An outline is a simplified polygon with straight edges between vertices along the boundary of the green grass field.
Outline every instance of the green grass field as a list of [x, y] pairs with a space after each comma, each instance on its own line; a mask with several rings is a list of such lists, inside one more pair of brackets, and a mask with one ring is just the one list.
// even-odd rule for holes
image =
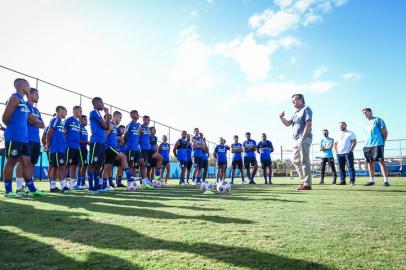
[[[391, 178], [391, 187], [384, 188], [381, 178], [374, 187], [362, 187], [367, 180], [358, 178], [357, 186], [314, 185], [313, 191], [301, 192], [295, 191], [296, 181], [281, 178], [273, 180], [277, 185], [269, 186], [234, 185], [231, 194], [225, 195], [204, 196], [197, 188], [172, 186], [167, 188], [131, 193], [117, 191], [101, 195], [89, 195], [84, 192], [73, 192], [69, 194], [51, 194], [47, 197], [38, 198], [10, 199], [3, 197], [3, 186], [1, 182], [0, 207], [0, 269], [406, 269], [406, 178]], [[48, 190], [48, 183], [37, 184], [41, 189]], [[258, 177], [257, 182], [264, 182]]]

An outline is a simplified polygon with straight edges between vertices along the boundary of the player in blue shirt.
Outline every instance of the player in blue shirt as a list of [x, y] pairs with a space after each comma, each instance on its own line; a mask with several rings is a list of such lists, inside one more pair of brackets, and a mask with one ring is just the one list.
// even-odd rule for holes
[[175, 144], [173, 149], [173, 153], [174, 155], [177, 159], [179, 163], [181, 170], [179, 185], [185, 184], [185, 174], [187, 167], [188, 160], [187, 155], [188, 142], [187, 139], [187, 132], [182, 130], [181, 137]]
[[132, 174], [135, 175], [135, 171], [136, 163], [138, 163], [139, 173], [142, 179], [142, 182], [148, 182], [148, 179], [146, 175], [146, 170], [145, 161], [142, 153], [140, 147], [140, 135], [141, 125], [138, 123], [139, 115], [137, 110], [133, 110], [129, 113], [132, 120], [127, 126], [124, 136], [124, 140], [126, 144], [126, 151], [127, 159], [132, 170]]
[[2, 121], [6, 125], [5, 132], [5, 143], [7, 159], [3, 173], [4, 173], [5, 197], [17, 197], [21, 196], [13, 192], [12, 187], [13, 170], [17, 162], [21, 162], [22, 174], [29, 190], [34, 195], [45, 195], [36, 189], [31, 174], [31, 157], [30, 148], [28, 140], [28, 132], [27, 121], [40, 127], [40, 123], [30, 111], [23, 98], [24, 96], [29, 94], [30, 90], [29, 83], [24, 79], [15, 79], [14, 84], [16, 91], [9, 99], [2, 117]]
[[80, 158], [78, 170], [78, 183], [77, 187], [80, 189], [85, 189], [89, 187], [86, 184], [86, 179], [88, 163], [88, 146], [89, 142], [88, 133], [86, 127], [88, 124], [87, 116], [82, 114], [80, 118], [80, 150], [79, 152]]
[[[122, 153], [126, 155], [126, 147], [124, 139], [124, 136], [126, 128], [124, 125], [119, 125], [118, 128], [117, 133], [118, 147], [121, 153]], [[120, 162], [118, 160], [116, 163], [117, 168], [116, 173], [116, 184], [114, 184], [112, 180], [110, 181], [109, 179], [109, 185], [113, 187], [125, 187], [125, 186], [122, 182], [123, 171], [121, 166], [117, 166]], [[132, 169], [129, 161], [127, 157], [127, 163], [129, 164], [130, 170]], [[134, 176], [133, 172], [132, 173]]]
[[267, 140], [267, 136], [264, 132], [262, 135], [262, 141], [259, 142], [257, 146], [257, 152], [260, 154], [260, 158], [263, 171], [263, 175], [265, 180], [265, 184], [272, 184], [272, 165], [271, 154], [274, 150], [273, 146], [271, 141]]
[[[88, 172], [89, 192], [93, 193], [99, 191], [99, 178], [101, 166], [103, 165], [105, 158], [106, 131], [110, 129], [111, 120], [112, 118], [109, 112], [108, 108], [104, 107], [103, 101], [100, 97], [96, 97], [92, 99], [92, 103], [94, 110], [91, 111], [89, 118], [91, 130], [90, 145], [90, 157], [89, 161]], [[100, 111], [104, 111], [107, 116], [106, 119], [102, 118]]]
[[56, 179], [59, 179], [62, 191], [65, 192], [69, 191], [69, 189], [66, 185], [66, 157], [65, 150], [66, 152], [65, 130], [63, 120], [66, 116], [67, 112], [66, 108], [62, 106], [56, 106], [56, 116], [50, 121], [49, 128], [47, 132], [47, 143], [45, 149], [49, 151], [49, 164], [54, 168], [50, 177], [50, 192], [56, 192], [60, 191], [57, 187], [56, 183]]
[[[258, 167], [256, 158], [255, 154], [256, 150], [256, 141], [251, 139], [251, 134], [250, 132], [246, 132], [246, 141], [243, 142], [244, 156], [244, 165], [247, 172], [247, 175], [249, 179], [249, 184], [257, 184], [254, 182], [254, 178], [256, 174]], [[251, 174], [250, 170], [250, 166], [253, 166], [253, 170]]]
[[234, 184], [235, 171], [238, 167], [241, 176], [242, 178], [242, 183], [245, 184], [243, 166], [242, 154], [243, 152], [243, 147], [241, 143], [239, 143], [239, 139], [238, 135], [233, 136], [234, 142], [231, 146], [232, 160], [231, 180], [231, 184]]
[[[39, 94], [37, 89], [31, 87], [26, 104], [29, 109], [31, 114], [38, 120], [38, 123], [32, 124], [29, 119], [27, 128], [28, 134], [28, 140], [30, 148], [31, 154], [30, 173], [31, 177], [34, 178], [34, 168], [36, 163], [38, 162], [41, 151], [40, 134], [39, 136], [40, 128], [44, 128], [44, 123], [42, 119], [41, 114], [35, 106], [38, 102], [39, 98]], [[23, 185], [24, 179], [22, 173], [22, 167], [20, 163], [18, 163], [16, 171], [16, 185], [17, 183], [16, 193], [21, 195], [25, 192]]]
[[167, 141], [167, 136], [163, 134], [162, 139], [163, 142], [160, 144], [158, 152], [162, 157], [163, 158], [162, 163], [162, 176], [163, 174], [165, 169], [165, 182], [166, 184], [170, 175], [170, 145]]
[[224, 138], [220, 137], [219, 142], [220, 144], [216, 146], [213, 153], [213, 157], [215, 158], [217, 162], [217, 166], [219, 173], [218, 172], [218, 177], [221, 183], [226, 177], [225, 173], [227, 166], [227, 151], [231, 149], [230, 148], [229, 146], [225, 145], [226, 140], [225, 142]]
[[366, 108], [362, 110], [364, 116], [368, 119], [368, 124], [365, 129], [366, 133], [366, 140], [364, 148], [363, 147], [364, 156], [368, 165], [370, 180], [365, 186], [373, 186], [375, 183], [374, 174], [375, 176], [375, 163], [378, 162], [384, 179], [384, 186], [390, 186], [388, 179], [388, 173], [384, 161], [384, 151], [385, 143], [387, 139], [388, 135], [388, 131], [386, 127], [385, 123], [381, 118], [375, 117], [373, 115], [371, 108]]
[[66, 153], [66, 158], [70, 180], [71, 184], [67, 186], [69, 186], [77, 188], [76, 173], [80, 158], [80, 145], [81, 129], [81, 125], [79, 120], [82, 114], [82, 108], [79, 106], [73, 106], [73, 115], [65, 120], [64, 126], [66, 131], [66, 146], [67, 144]]
[[206, 142], [206, 140], [203, 135], [203, 133], [200, 133], [200, 135], [203, 141], [204, 145], [203, 153], [202, 158], [202, 166], [203, 174], [202, 179], [203, 177], [203, 183], [206, 179], [208, 174], [208, 160], [210, 155], [208, 146]]
[[331, 168], [333, 176], [333, 184], [336, 184], [337, 176], [337, 174], [335, 166], [334, 157], [332, 149], [334, 144], [334, 139], [330, 138], [329, 136], [329, 132], [326, 128], [325, 130], [324, 128], [323, 133], [324, 138], [322, 139], [320, 143], [321, 161], [321, 173], [320, 184], [324, 184], [324, 181], [326, 166], [328, 163]]
[[186, 183], [189, 184], [189, 181], [192, 168], [193, 164], [192, 152], [193, 152], [192, 148], [191, 135], [189, 134], [187, 134], [187, 142], [188, 142], [186, 151], [187, 159], [187, 165], [186, 170], [187, 168], [187, 174]]
[[160, 154], [158, 150], [158, 139], [156, 135], [156, 128], [151, 126], [150, 130], [151, 134], [150, 139], [151, 162], [150, 166], [151, 168], [149, 177], [151, 178], [149, 179], [157, 179], [157, 180], [161, 179], [161, 170], [163, 161], [163, 157]]
[[194, 128], [194, 135], [192, 138], [192, 143], [193, 155], [194, 163], [195, 167], [193, 175], [193, 181], [191, 181], [195, 184], [200, 184], [201, 182], [201, 170], [203, 166], [203, 158], [202, 158], [204, 151], [204, 144], [203, 140], [200, 136], [199, 133], [200, 133], [198, 128]]

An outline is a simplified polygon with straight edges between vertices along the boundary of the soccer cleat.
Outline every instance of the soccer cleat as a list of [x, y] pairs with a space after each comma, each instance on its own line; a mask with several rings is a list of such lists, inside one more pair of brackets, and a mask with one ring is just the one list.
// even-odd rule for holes
[[355, 182], [354, 181], [350, 181], [350, 185], [353, 186], [355, 186]]
[[24, 195], [25, 195], [26, 191], [25, 191], [24, 187], [20, 189], [17, 189], [15, 193], [21, 196]]
[[346, 185], [346, 181], [343, 181], [337, 184], [338, 185]]
[[58, 188], [56, 186], [55, 188], [51, 188], [50, 191], [50, 192], [55, 193], [62, 191]]
[[269, 181], [269, 185], [273, 185], [273, 183], [270, 179]]
[[117, 188], [122, 187], [127, 187], [125, 185], [121, 183], [122, 184], [117, 184]]
[[375, 185], [375, 182], [368, 182], [368, 183], [363, 186], [371, 186]]
[[9, 193], [5, 193], [4, 196], [10, 198], [19, 198], [23, 197], [21, 195], [14, 192], [7, 192]]
[[312, 190], [311, 186], [301, 185], [301, 186], [296, 189], [298, 190]]
[[40, 197], [47, 196], [47, 193], [46, 193], [42, 191], [38, 190], [34, 192], [29, 193], [33, 195], [32, 196]]
[[153, 179], [156, 180], [161, 180], [161, 176], [154, 176]]
[[386, 187], [390, 186], [389, 182], [384, 182], [384, 186]]
[[67, 193], [71, 191], [69, 188], [70, 187], [64, 186], [66, 187], [63, 187], [62, 191], [63, 193]]
[[83, 189], [88, 189], [88, 185], [84, 184], [85, 185], [81, 185], [80, 188]]
[[336, 185], [336, 181], [335, 179], [332, 183], [332, 185]]
[[324, 181], [320, 181], [320, 183], [318, 184], [323, 185], [324, 183]]
[[264, 184], [267, 185], [268, 185], [268, 181], [265, 181]]

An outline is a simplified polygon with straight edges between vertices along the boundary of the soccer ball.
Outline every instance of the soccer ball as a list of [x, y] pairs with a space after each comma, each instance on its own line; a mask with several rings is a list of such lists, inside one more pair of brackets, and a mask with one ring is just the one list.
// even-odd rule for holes
[[158, 180], [153, 180], [152, 183], [155, 189], [156, 188], [161, 188], [162, 186], [162, 182]]
[[211, 182], [207, 181], [203, 181], [200, 187], [201, 191], [203, 191], [203, 192], [212, 190], [213, 186]]
[[136, 183], [135, 181], [131, 182], [127, 182], [127, 191], [132, 192], [133, 192], [139, 189], [139, 187]]
[[230, 184], [228, 183], [225, 180], [223, 181], [219, 183], [218, 183], [217, 187], [217, 191], [220, 193], [226, 193], [230, 192], [231, 188]]

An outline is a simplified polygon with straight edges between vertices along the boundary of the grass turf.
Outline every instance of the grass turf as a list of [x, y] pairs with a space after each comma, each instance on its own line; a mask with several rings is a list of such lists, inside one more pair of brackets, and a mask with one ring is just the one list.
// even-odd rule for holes
[[[273, 179], [276, 185], [268, 186], [234, 185], [231, 194], [204, 196], [197, 188], [172, 185], [167, 188], [130, 193], [117, 191], [101, 195], [90, 195], [85, 192], [74, 192], [67, 194], [50, 194], [46, 197], [38, 198], [12, 199], [3, 197], [3, 186], [0, 196], [0, 269], [313, 269], [406, 269], [406, 178], [391, 178], [392, 187], [385, 187], [379, 178], [375, 187], [362, 187], [367, 179], [358, 179], [357, 186], [314, 185], [312, 191], [300, 192], [295, 190], [295, 182], [286, 178]], [[48, 184], [44, 182], [36, 185], [45, 190]]]

